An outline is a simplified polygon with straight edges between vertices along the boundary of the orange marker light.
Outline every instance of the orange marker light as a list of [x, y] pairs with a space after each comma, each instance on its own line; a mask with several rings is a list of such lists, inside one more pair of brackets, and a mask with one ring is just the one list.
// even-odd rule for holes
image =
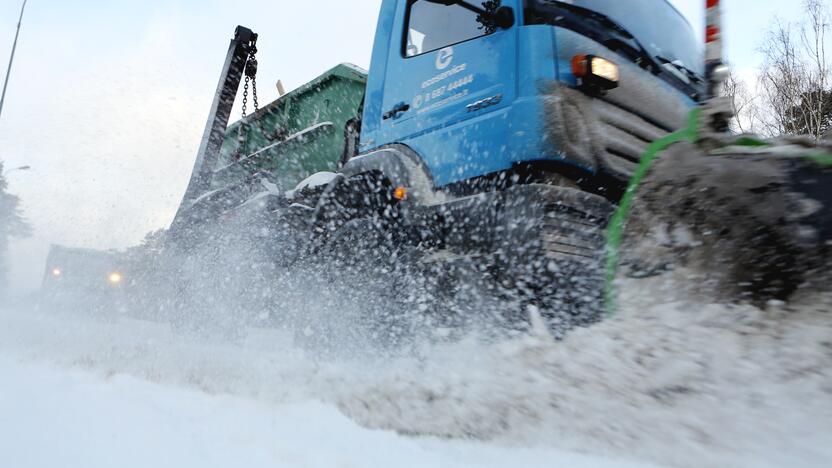
[[393, 197], [398, 200], [401, 201], [405, 199], [407, 195], [407, 188], [402, 186], [400, 186], [395, 189], [393, 193]]
[[577, 77], [583, 78], [587, 76], [588, 72], [588, 65], [589, 61], [587, 55], [577, 55], [572, 58], [572, 70], [573, 74]]

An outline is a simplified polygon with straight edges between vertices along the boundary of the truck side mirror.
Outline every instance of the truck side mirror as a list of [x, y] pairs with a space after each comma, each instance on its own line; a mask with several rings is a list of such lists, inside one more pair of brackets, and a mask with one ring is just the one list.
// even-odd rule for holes
[[512, 8], [505, 6], [501, 6], [491, 13], [482, 7], [474, 5], [464, 0], [425, 0], [430, 3], [441, 4], [446, 6], [457, 5], [479, 14], [482, 21], [501, 29], [507, 29], [513, 26], [515, 22], [515, 16]]
[[512, 27], [515, 23], [515, 17], [513, 9], [509, 7], [505, 6], [500, 6], [493, 14], [493, 20], [496, 27], [503, 29], [507, 29]]

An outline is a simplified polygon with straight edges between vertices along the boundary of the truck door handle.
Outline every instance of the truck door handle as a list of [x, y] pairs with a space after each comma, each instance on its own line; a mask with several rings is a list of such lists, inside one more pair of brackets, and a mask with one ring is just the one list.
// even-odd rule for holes
[[391, 109], [383, 114], [383, 120], [387, 120], [392, 118], [395, 119], [399, 117], [399, 114], [406, 112], [410, 110], [410, 105], [406, 103], [402, 102], [397, 104]]

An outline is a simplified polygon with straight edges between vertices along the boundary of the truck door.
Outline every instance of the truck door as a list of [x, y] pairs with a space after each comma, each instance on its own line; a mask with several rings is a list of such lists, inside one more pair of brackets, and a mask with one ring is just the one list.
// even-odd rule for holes
[[[487, 138], [478, 131], [465, 132], [465, 142], [456, 137], [453, 128], [463, 126], [468, 119], [483, 119], [510, 105], [515, 98], [517, 26], [506, 29], [498, 28], [467, 6], [496, 9], [500, 2], [467, 1], [468, 6], [457, 3], [446, 4], [428, 0], [406, 0], [400, 5], [392, 36], [385, 82], [382, 112], [381, 139], [388, 142], [403, 142], [426, 149], [423, 157], [429, 165], [439, 157], [431, 147], [442, 143], [446, 151], [454, 151], [447, 145], [467, 146], [455, 148], [464, 160], [479, 159], [469, 148]], [[445, 155], [445, 165], [459, 165], [459, 161], [450, 161]], [[501, 5], [514, 6], [515, 0], [507, 0]], [[444, 168], [434, 167], [435, 171], [443, 172]]]

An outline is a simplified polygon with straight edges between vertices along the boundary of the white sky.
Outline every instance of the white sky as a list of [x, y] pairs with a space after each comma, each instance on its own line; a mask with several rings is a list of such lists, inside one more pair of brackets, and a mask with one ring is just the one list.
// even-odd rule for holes
[[[279, 77], [290, 90], [340, 62], [352, 62], [367, 69], [380, 0], [277, 0], [253, 0], [237, 2], [222, 0], [29, 0], [5, 107], [0, 122], [0, 156], [8, 168], [28, 164], [33, 170], [8, 174], [12, 190], [23, 198], [26, 214], [36, 229], [34, 238], [13, 244], [14, 287], [37, 288], [49, 243], [100, 248], [122, 248], [137, 243], [146, 232], [169, 224], [186, 186], [227, 45], [236, 24], [244, 24], [259, 33], [260, 93], [262, 103], [276, 98], [274, 83]], [[725, 0], [729, 58], [742, 70], [753, 70], [757, 62], [755, 51], [760, 33], [776, 14], [787, 17], [796, 13], [798, 3], [773, 0]], [[20, 7], [19, 0], [1, 0], [0, 5], [0, 63], [4, 72]], [[675, 4], [701, 32], [703, 0], [674, 0]]]

